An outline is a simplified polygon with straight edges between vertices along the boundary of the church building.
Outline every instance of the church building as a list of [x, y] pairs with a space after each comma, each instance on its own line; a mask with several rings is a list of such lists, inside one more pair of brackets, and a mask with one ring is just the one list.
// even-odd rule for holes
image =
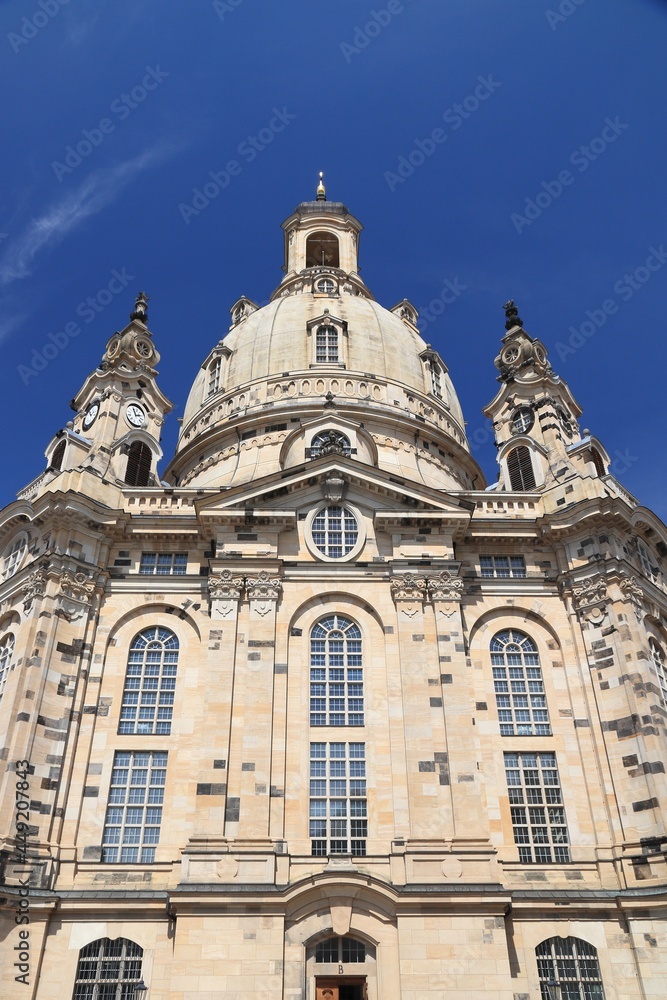
[[509, 301], [494, 367], [487, 365], [498, 465], [498, 481], [489, 486], [468, 445], [463, 415], [445, 360], [419, 335], [417, 310], [406, 298], [387, 309], [376, 301], [359, 274], [360, 223], [342, 203], [329, 201], [320, 182], [315, 200], [301, 203], [284, 222], [284, 276], [265, 307], [243, 296], [232, 305], [229, 332], [208, 351], [193, 379], [174, 455], [162, 466], [161, 429], [173, 405], [158, 387], [158, 356], [144, 293], [71, 403], [75, 414], [46, 448], [46, 468], [0, 514], [0, 997], [13, 1000], [648, 1000], [667, 993], [667, 527], [615, 480], [604, 445], [580, 424], [581, 408]]

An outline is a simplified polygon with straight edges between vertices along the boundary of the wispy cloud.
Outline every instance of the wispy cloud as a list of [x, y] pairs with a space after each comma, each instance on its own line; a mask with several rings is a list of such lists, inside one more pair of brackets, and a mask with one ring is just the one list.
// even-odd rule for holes
[[31, 274], [35, 257], [43, 250], [52, 249], [88, 218], [95, 215], [112, 202], [137, 175], [166, 157], [167, 150], [153, 148], [132, 159], [113, 167], [91, 173], [74, 192], [65, 196], [45, 210], [41, 216], [32, 219], [21, 233], [11, 241], [0, 257], [0, 284], [6, 286]]

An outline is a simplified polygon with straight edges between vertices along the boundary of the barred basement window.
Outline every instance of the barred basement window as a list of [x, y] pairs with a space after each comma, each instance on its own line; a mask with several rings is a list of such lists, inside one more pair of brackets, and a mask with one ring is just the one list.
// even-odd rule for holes
[[143, 487], [149, 484], [152, 459], [152, 453], [150, 448], [143, 442], [135, 441], [130, 446], [127, 457], [127, 464], [125, 478], [125, 485]]
[[312, 855], [324, 857], [329, 855], [344, 854], [363, 857], [366, 853], [367, 817], [365, 743], [327, 743], [310, 743], [310, 834]]
[[90, 943], [80, 950], [73, 996], [73, 1000], [137, 1000], [136, 987], [141, 980], [141, 970], [143, 951], [136, 943], [123, 938], [114, 939], [104, 938]]
[[551, 730], [537, 647], [527, 635], [517, 630], [506, 630], [496, 634], [491, 641], [490, 648], [500, 732], [504, 736], [551, 735]]
[[572, 937], [553, 937], [537, 945], [536, 954], [542, 1000], [552, 1000], [548, 985], [550, 980], [559, 984], [561, 1000], [604, 1000], [604, 995], [596, 949], [586, 941]]
[[0, 640], [0, 697], [2, 697], [11, 665], [15, 646], [15, 636], [11, 633], [7, 633]]
[[317, 327], [316, 336], [316, 363], [331, 363], [339, 361], [338, 331], [336, 327], [329, 325]]
[[649, 646], [654, 665], [658, 676], [662, 697], [663, 704], [667, 707], [667, 675], [665, 665], [665, 655], [663, 650], [656, 640], [651, 637], [649, 639]]
[[115, 752], [103, 838], [102, 861], [106, 863], [154, 863], [156, 846], [159, 841], [166, 776], [167, 752]]
[[526, 578], [526, 572], [525, 559], [521, 556], [480, 556], [480, 565], [482, 577], [491, 578]]
[[347, 618], [334, 614], [322, 620], [314, 626], [311, 632], [310, 707], [310, 726], [364, 726], [363, 678], [361, 647], [361, 632], [358, 626]]
[[520, 491], [534, 489], [536, 485], [530, 452], [526, 446], [521, 445], [510, 451], [507, 460], [507, 464], [510, 480], [511, 490]]
[[139, 573], [143, 575], [185, 575], [187, 570], [187, 561], [188, 557], [187, 553], [142, 553]]
[[505, 753], [504, 757], [514, 838], [519, 850], [519, 858], [522, 863], [565, 863], [570, 860], [565, 812], [562, 802], [562, 795], [554, 753]]
[[175, 691], [179, 644], [176, 636], [170, 631], [157, 627], [152, 627], [141, 632], [134, 640], [130, 649], [121, 710], [119, 729], [119, 734], [170, 735]]
[[319, 964], [362, 963], [366, 962], [366, 946], [361, 942], [349, 937], [332, 937], [318, 943], [315, 950], [315, 962]]
[[313, 519], [311, 530], [312, 539], [315, 546], [322, 554], [330, 558], [341, 558], [349, 554], [356, 546], [359, 535], [359, 529], [356, 517], [349, 508], [335, 505], [321, 509]]

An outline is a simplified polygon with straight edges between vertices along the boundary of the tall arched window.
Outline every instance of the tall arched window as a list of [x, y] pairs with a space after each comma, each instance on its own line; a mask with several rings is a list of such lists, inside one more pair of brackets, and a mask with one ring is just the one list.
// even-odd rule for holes
[[152, 459], [152, 453], [150, 448], [143, 442], [135, 441], [130, 446], [127, 457], [127, 465], [125, 477], [125, 483], [130, 486], [136, 486], [143, 487], [149, 484]]
[[511, 490], [521, 491], [534, 489], [536, 485], [535, 477], [531, 459], [530, 450], [525, 445], [520, 445], [509, 452], [507, 459], [507, 465], [510, 481]]
[[135, 1000], [135, 989], [141, 978], [141, 970], [143, 951], [136, 943], [124, 938], [113, 939], [103, 938], [90, 943], [80, 950], [73, 996], [72, 1000]]
[[57, 445], [52, 454], [50, 466], [54, 471], [61, 471], [63, 459], [65, 452], [66, 442], [63, 438]]
[[536, 953], [542, 1000], [550, 1000], [551, 996], [548, 986], [550, 980], [560, 986], [560, 996], [565, 1000], [604, 1000], [604, 995], [596, 949], [586, 941], [573, 937], [553, 937], [538, 945]]
[[119, 734], [148, 734], [169, 735], [171, 731], [179, 647], [178, 638], [169, 630], [155, 626], [144, 630], [136, 636], [130, 649], [121, 710]]
[[501, 736], [551, 735], [548, 712], [537, 648], [532, 639], [518, 630], [509, 629], [498, 633], [491, 640], [490, 648], [497, 707]]
[[22, 533], [12, 541], [5, 551], [2, 569], [2, 579], [4, 580], [10, 577], [20, 568], [26, 553], [28, 542], [28, 536], [24, 533]]
[[325, 266], [339, 268], [339, 245], [338, 238], [332, 233], [325, 231], [318, 231], [311, 234], [306, 240], [306, 267], [318, 267]]
[[310, 726], [364, 726], [364, 712], [361, 631], [350, 619], [334, 614], [323, 619], [312, 628], [310, 644]]
[[649, 646], [653, 662], [657, 673], [662, 696], [663, 703], [667, 706], [667, 674], [665, 664], [665, 654], [659, 643], [653, 637], [649, 637]]
[[2, 696], [8, 675], [11, 667], [15, 644], [15, 636], [11, 633], [6, 633], [0, 640], [0, 698]]
[[316, 363], [334, 363], [339, 361], [339, 354], [338, 331], [336, 327], [332, 325], [323, 325], [318, 327], [316, 334]]

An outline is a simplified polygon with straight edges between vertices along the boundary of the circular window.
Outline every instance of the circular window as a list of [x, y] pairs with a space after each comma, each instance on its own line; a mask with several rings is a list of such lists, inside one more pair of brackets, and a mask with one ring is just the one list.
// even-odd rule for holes
[[23, 532], [14, 539], [5, 550], [2, 563], [2, 579], [5, 580], [12, 576], [20, 567], [24, 559], [27, 550], [28, 540], [27, 534]]
[[334, 560], [351, 559], [358, 554], [362, 547], [365, 537], [360, 515], [346, 504], [329, 504], [312, 510], [306, 521], [306, 542], [311, 552], [320, 559]]
[[508, 365], [515, 363], [518, 360], [520, 352], [518, 347], [513, 345], [514, 346], [507, 347], [502, 353], [502, 362]]
[[139, 355], [143, 357], [149, 357], [152, 353], [152, 346], [148, 341], [144, 340], [137, 340], [136, 345], [136, 350]]
[[512, 429], [518, 434], [527, 433], [532, 427], [534, 423], [534, 412], [528, 407], [521, 407], [516, 410], [512, 416]]
[[316, 288], [318, 292], [330, 295], [334, 294], [336, 288], [336, 284], [331, 278], [323, 278], [318, 281]]

